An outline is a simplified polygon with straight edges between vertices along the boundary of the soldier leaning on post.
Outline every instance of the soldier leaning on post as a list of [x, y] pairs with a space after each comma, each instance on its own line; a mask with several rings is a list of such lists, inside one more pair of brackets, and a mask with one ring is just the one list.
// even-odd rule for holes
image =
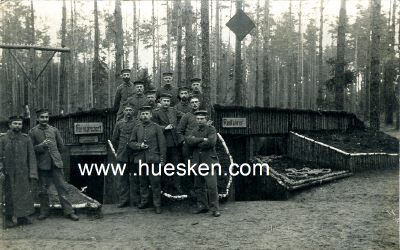
[[[150, 198], [149, 184], [151, 184], [153, 196], [153, 205], [154, 203], [156, 213], [161, 213], [161, 176], [157, 174], [161, 169], [165, 162], [166, 156], [166, 144], [164, 135], [161, 127], [157, 124], [151, 121], [152, 115], [152, 108], [149, 106], [143, 106], [140, 110], [140, 118], [141, 122], [136, 126], [132, 132], [129, 145], [133, 150], [135, 156], [134, 163], [138, 165], [140, 160], [144, 164], [148, 164], [149, 168], [149, 175], [146, 175], [146, 169], [144, 166], [141, 171], [141, 175], [139, 176], [140, 184], [141, 203], [138, 207], [139, 209], [143, 209], [149, 206]], [[155, 169], [152, 170], [152, 163]]]
[[40, 189], [39, 193], [40, 205], [40, 214], [38, 218], [39, 220], [43, 220], [47, 218], [49, 214], [49, 196], [48, 194], [51, 183], [54, 183], [62, 207], [64, 211], [64, 215], [68, 218], [74, 221], [80, 220], [74, 211], [71, 203], [68, 199], [68, 192], [66, 188], [63, 171], [63, 164], [60, 152], [62, 152], [64, 145], [60, 133], [58, 129], [48, 124], [49, 118], [49, 111], [46, 109], [41, 109], [36, 112], [39, 123], [29, 131], [29, 136], [31, 137], [36, 155], [39, 173], [39, 181]]
[[[178, 111], [174, 108], [170, 107], [171, 95], [164, 93], [160, 97], [161, 108], [154, 112], [152, 120], [162, 127], [166, 139], [167, 153], [166, 163], [170, 163], [176, 166], [180, 161], [180, 148], [179, 148], [182, 143], [176, 129], [178, 125], [178, 117], [183, 115]], [[181, 185], [181, 177], [177, 175], [173, 175], [173, 187], [178, 194], [182, 194], [183, 192]]]
[[23, 120], [18, 116], [9, 117], [9, 128], [10, 128], [6, 134], [0, 136], [0, 175], [3, 175], [4, 184], [5, 200], [5, 227], [10, 228], [17, 225], [11, 218], [16, 217], [19, 225], [32, 223], [28, 216], [34, 212], [34, 206], [32, 194], [31, 192], [30, 181], [38, 179], [38, 175], [35, 154], [30, 136], [21, 132]]
[[125, 105], [128, 98], [134, 95], [135, 91], [134, 85], [130, 80], [130, 78], [131, 70], [126, 68], [121, 70], [121, 76], [123, 80], [122, 84], [118, 86], [115, 95], [113, 110], [117, 113], [117, 121], [123, 118], [123, 109]]
[[197, 201], [197, 209], [193, 212], [196, 214], [208, 212], [209, 208], [212, 212], [213, 216], [218, 217], [220, 216], [218, 195], [217, 176], [212, 174], [211, 168], [213, 164], [219, 163], [218, 157], [216, 153], [215, 146], [217, 139], [216, 129], [211, 125], [207, 125], [207, 111], [203, 110], [195, 112], [198, 126], [192, 130], [190, 136], [186, 137], [186, 143], [193, 149], [193, 153], [192, 157], [193, 163], [197, 164], [197, 168], [194, 169], [198, 171], [198, 166], [203, 163], [207, 164], [209, 167], [209, 173], [205, 176], [198, 175], [194, 177], [194, 183]]
[[112, 138], [112, 142], [117, 148], [117, 162], [120, 164], [126, 164], [127, 167], [124, 172], [119, 181], [119, 196], [120, 202], [118, 208], [129, 206], [130, 202], [130, 187], [129, 174], [132, 173], [133, 197], [134, 200], [132, 202], [134, 206], [138, 206], [140, 202], [139, 183], [139, 177], [137, 174], [137, 167], [134, 163], [134, 158], [132, 149], [128, 145], [132, 132], [134, 128], [138, 123], [134, 115], [134, 106], [128, 103], [124, 109], [124, 117], [122, 120], [118, 121], [114, 129]]
[[171, 107], [175, 106], [177, 104], [178, 100], [177, 101], [178, 95], [178, 90], [174, 87], [172, 85], [173, 77], [173, 73], [171, 72], [165, 72], [162, 74], [163, 78], [163, 86], [157, 89], [157, 94], [156, 96], [158, 100], [162, 94], [167, 94], [171, 95]]

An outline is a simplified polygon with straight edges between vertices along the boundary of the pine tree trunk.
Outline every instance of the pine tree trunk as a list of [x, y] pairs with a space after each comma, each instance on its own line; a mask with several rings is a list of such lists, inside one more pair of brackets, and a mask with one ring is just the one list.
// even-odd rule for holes
[[320, 20], [319, 39], [318, 60], [318, 82], [317, 103], [317, 108], [320, 109], [324, 106], [323, 93], [323, 86], [324, 82], [323, 73], [323, 34], [324, 16], [323, 12], [324, 8], [324, 0], [320, 0]]
[[[241, 49], [241, 41], [236, 36], [235, 51], [235, 104], [240, 106], [245, 104], [245, 101], [243, 97], [243, 89], [244, 91], [243, 84], [242, 68]], [[241, 11], [242, 7], [242, 0], [236, 0], [236, 9]]]
[[190, 0], [185, 0], [184, 14], [185, 26], [185, 63], [186, 71], [185, 69], [186, 86], [190, 86], [190, 81], [192, 77], [193, 79], [193, 59], [194, 43], [195, 43], [192, 30], [193, 16], [191, 2]]
[[[60, 76], [59, 93], [57, 109], [57, 113], [59, 113], [63, 110], [65, 110], [65, 100], [66, 72], [66, 65], [65, 63], [67, 54], [65, 53], [61, 53], [60, 66]], [[66, 42], [66, 0], [63, 0], [62, 14], [61, 35], [61, 46], [65, 48]]]
[[336, 110], [344, 110], [344, 99], [345, 77], [344, 79], [345, 70], [344, 66], [345, 66], [344, 56], [345, 52], [345, 38], [346, 32], [345, 28], [346, 10], [346, 0], [341, 0], [341, 6], [339, 16], [338, 34], [337, 43], [337, 53], [335, 71], [335, 106]]
[[133, 32], [132, 36], [133, 40], [133, 46], [132, 48], [133, 56], [132, 73], [133, 79], [137, 79], [138, 73], [138, 63], [137, 44], [137, 35], [138, 31], [136, 9], [136, 0], [133, 0]]
[[264, 30], [263, 35], [264, 33], [263, 40], [263, 97], [264, 95], [263, 101], [264, 107], [270, 107], [270, 100], [271, 92], [269, 70], [269, 38], [270, 32], [269, 11], [269, 0], [265, 0], [264, 13]]
[[379, 106], [380, 108], [379, 94], [380, 72], [379, 68], [380, 66], [379, 52], [380, 40], [380, 31], [379, 22], [381, 6], [381, 0], [372, 0], [372, 28], [371, 51], [371, 73], [370, 96], [370, 121], [371, 129], [378, 131], [380, 127], [380, 113]]
[[210, 95], [210, 64], [209, 41], [209, 0], [201, 0], [201, 37], [202, 63], [201, 65], [203, 94], [204, 94], [203, 98], [203, 102], [206, 107], [211, 111]]
[[182, 17], [181, 4], [181, 0], [177, 0], [176, 3], [177, 11], [178, 15], [177, 20], [177, 43], [176, 60], [177, 70], [176, 68], [177, 76], [177, 86], [180, 87], [181, 87], [182, 81]]
[[122, 22], [121, 5], [121, 1], [119, 0], [115, 0], [115, 9], [114, 13], [115, 25], [115, 48], [116, 52], [115, 57], [116, 55], [115, 72], [115, 78], [119, 80], [120, 73], [122, 69], [123, 57], [124, 52], [123, 51], [123, 33]]

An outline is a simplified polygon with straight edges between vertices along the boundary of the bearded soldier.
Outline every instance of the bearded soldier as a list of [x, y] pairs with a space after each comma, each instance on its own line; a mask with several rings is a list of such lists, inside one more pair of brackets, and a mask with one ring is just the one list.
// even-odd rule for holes
[[12, 219], [15, 216], [18, 224], [30, 224], [32, 223], [28, 216], [34, 212], [34, 206], [33, 199], [30, 188], [30, 180], [38, 180], [38, 175], [35, 154], [31, 140], [27, 134], [21, 133], [22, 125], [23, 121], [21, 117], [17, 116], [9, 117], [9, 131], [4, 135], [0, 135], [0, 175], [4, 175], [5, 206], [5, 223], [8, 228], [16, 226]]
[[186, 87], [183, 87], [179, 88], [179, 100], [178, 104], [175, 105], [175, 108], [179, 111], [185, 114], [191, 111], [191, 108], [189, 104], [189, 97], [190, 89]]
[[123, 80], [123, 83], [117, 87], [116, 93], [115, 96], [114, 104], [113, 108], [116, 113], [117, 111], [117, 121], [123, 118], [123, 113], [124, 107], [128, 98], [134, 95], [135, 91], [134, 85], [133, 84], [130, 80], [130, 76], [131, 70], [126, 68], [122, 70], [121, 71], [121, 76]]
[[51, 182], [55, 185], [61, 205], [64, 211], [64, 215], [68, 218], [75, 221], [79, 220], [79, 217], [76, 215], [68, 198], [68, 192], [64, 178], [63, 169], [63, 164], [60, 152], [62, 152], [64, 145], [60, 133], [58, 129], [48, 124], [49, 118], [49, 111], [46, 109], [41, 109], [36, 112], [38, 118], [39, 124], [32, 128], [29, 132], [34, 148], [36, 155], [39, 173], [40, 193], [39, 191], [40, 207], [40, 214], [38, 218], [39, 220], [43, 220], [47, 218], [49, 214], [49, 198], [48, 193]]

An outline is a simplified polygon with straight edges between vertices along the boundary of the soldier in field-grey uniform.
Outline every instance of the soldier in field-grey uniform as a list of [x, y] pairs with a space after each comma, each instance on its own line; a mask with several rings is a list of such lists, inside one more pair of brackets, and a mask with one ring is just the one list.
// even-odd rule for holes
[[40, 213], [39, 220], [43, 220], [47, 218], [49, 214], [49, 198], [48, 193], [51, 182], [55, 185], [61, 205], [64, 211], [64, 215], [68, 218], [75, 221], [79, 220], [79, 218], [75, 213], [69, 200], [63, 173], [63, 164], [60, 152], [62, 152], [64, 147], [62, 138], [58, 129], [48, 124], [49, 118], [49, 111], [46, 109], [41, 109], [36, 112], [39, 123], [29, 131], [29, 135], [33, 143], [36, 155], [39, 173], [39, 179], [40, 189], [39, 193], [40, 205]]

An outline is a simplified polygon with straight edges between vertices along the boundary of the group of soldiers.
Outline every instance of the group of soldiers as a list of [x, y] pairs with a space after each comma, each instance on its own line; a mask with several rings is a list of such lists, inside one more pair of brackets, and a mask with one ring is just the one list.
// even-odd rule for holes
[[[169, 163], [175, 166], [182, 162], [187, 163], [189, 159], [194, 163], [200, 164], [204, 163], [210, 166], [214, 163], [218, 163], [218, 158], [215, 149], [217, 138], [216, 130], [208, 119], [208, 112], [204, 110], [207, 106], [202, 103], [203, 97], [200, 78], [191, 78], [191, 88], [183, 87], [177, 89], [172, 86], [173, 76], [171, 72], [163, 72], [163, 84], [159, 89], [150, 88], [144, 92], [145, 83], [141, 81], [130, 82], [130, 69], [125, 69], [120, 72], [124, 83], [117, 88], [114, 107], [117, 113], [117, 121], [111, 141], [117, 148], [117, 162], [129, 166], [131, 172], [126, 172], [120, 177], [119, 188], [120, 202], [117, 207], [125, 207], [132, 203], [140, 209], [148, 207], [151, 203], [150, 194], [152, 194], [152, 202], [156, 213], [161, 213], [161, 176], [152, 173], [159, 173], [159, 169], [155, 169], [148, 175], [139, 175], [139, 161], [155, 168], [162, 168], [165, 164]], [[197, 207], [194, 213], [207, 213], [210, 209], [215, 217], [220, 216], [218, 198], [217, 177], [210, 172], [208, 176], [194, 176], [194, 188], [197, 200]], [[172, 183], [172, 188], [177, 195], [182, 194], [181, 177], [175, 174]], [[132, 190], [130, 187], [129, 175], [132, 176]], [[129, 194], [131, 189], [133, 194]], [[131, 196], [134, 200], [130, 201]], [[149, 189], [150, 184], [152, 192]]]
[[49, 188], [52, 182], [56, 189], [61, 204], [66, 217], [74, 221], [80, 220], [75, 213], [68, 195], [67, 185], [64, 179], [63, 166], [61, 155], [64, 146], [60, 133], [58, 129], [48, 124], [49, 120], [49, 111], [46, 109], [41, 109], [36, 112], [37, 116], [38, 124], [29, 131], [29, 134], [22, 133], [23, 118], [19, 116], [13, 116], [9, 118], [9, 129], [6, 134], [0, 134], [0, 176], [4, 186], [3, 190], [4, 194], [4, 198], [2, 202], [5, 207], [4, 215], [5, 221], [3, 221], [5, 227], [10, 228], [19, 225], [31, 224], [32, 222], [28, 216], [34, 212], [33, 192], [39, 184], [39, 190], [38, 194], [40, 206], [40, 211], [39, 220], [45, 220], [49, 215]]
[[[176, 165], [189, 159], [194, 163], [205, 163], [210, 166], [218, 161], [215, 146], [217, 139], [216, 131], [209, 120], [207, 110], [202, 110], [202, 100], [201, 79], [195, 78], [191, 79], [191, 88], [184, 87], [177, 89], [172, 86], [173, 74], [169, 72], [163, 73], [163, 85], [158, 89], [150, 88], [145, 91], [145, 84], [141, 81], [130, 82], [130, 69], [122, 69], [121, 74], [123, 81], [116, 91], [114, 108], [117, 114], [117, 122], [114, 129], [112, 140], [117, 149], [117, 162], [126, 164], [130, 168], [121, 176], [119, 185], [120, 201], [117, 207], [124, 207], [130, 205], [130, 185], [129, 176], [133, 173], [132, 187], [134, 200], [132, 203], [142, 209], [150, 206], [152, 193], [152, 201], [156, 213], [161, 213], [161, 177], [155, 174], [158, 170], [150, 171], [149, 175], [138, 175], [139, 162], [145, 163], [158, 168], [167, 163]], [[49, 188], [52, 182], [56, 189], [65, 216], [74, 221], [80, 220], [72, 206], [63, 173], [63, 165], [61, 154], [64, 146], [59, 130], [49, 124], [49, 110], [41, 109], [36, 112], [38, 124], [30, 130], [28, 134], [22, 134], [23, 118], [19, 116], [13, 116], [9, 118], [9, 130], [4, 134], [0, 134], [0, 179], [4, 184], [4, 191], [5, 219], [4, 223], [7, 228], [33, 223], [28, 216], [34, 212], [33, 191], [39, 186], [38, 194], [40, 207], [39, 220], [45, 220], [49, 215]], [[197, 207], [194, 213], [206, 213], [211, 209], [213, 216], [220, 217], [217, 184], [217, 177], [210, 172], [208, 176], [194, 176], [194, 187], [197, 200]], [[173, 187], [177, 195], [182, 193], [181, 178], [176, 175], [173, 179]]]

